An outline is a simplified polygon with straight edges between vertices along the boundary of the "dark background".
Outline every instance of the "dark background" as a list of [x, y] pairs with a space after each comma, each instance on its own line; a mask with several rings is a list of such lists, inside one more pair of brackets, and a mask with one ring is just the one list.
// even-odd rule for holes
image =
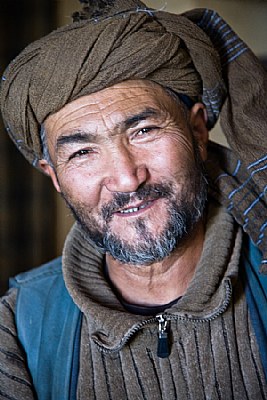
[[[44, 262], [55, 256], [55, 232], [53, 228], [55, 217], [55, 194], [49, 179], [31, 167], [18, 151], [7, 135], [0, 119], [0, 293], [4, 292], [7, 288], [8, 277]], [[0, 11], [0, 71], [1, 77], [8, 63], [28, 44], [49, 32], [56, 27], [56, 3], [51, 0], [1, 0]]]

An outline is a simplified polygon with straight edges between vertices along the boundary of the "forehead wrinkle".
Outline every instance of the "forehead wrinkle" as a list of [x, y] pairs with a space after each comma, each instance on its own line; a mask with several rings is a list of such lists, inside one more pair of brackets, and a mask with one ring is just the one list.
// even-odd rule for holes
[[[65, 125], [73, 125], [73, 132], [76, 133], [75, 124], [76, 120], [86, 120], [89, 124], [88, 128], [92, 125], [94, 135], [101, 126], [102, 120], [102, 129], [107, 131], [111, 136], [131, 127], [135, 127], [138, 123], [151, 117], [163, 117], [163, 114], [168, 114], [166, 104], [162, 103], [161, 99], [155, 96], [155, 89], [148, 88], [143, 88], [143, 94], [145, 98], [141, 99], [141, 103], [136, 101], [136, 96], [134, 88], [132, 87], [125, 91], [121, 92], [122, 88], [116, 87], [119, 89], [118, 96], [116, 90], [106, 90], [102, 92], [94, 93], [88, 96], [85, 103], [72, 104], [74, 108], [62, 110], [64, 112], [59, 116], [61, 124], [58, 129], [59, 132], [64, 130]], [[125, 102], [121, 110], [121, 104], [124, 99]], [[80, 129], [86, 132], [87, 129]], [[163, 92], [163, 97], [167, 95]], [[149, 103], [153, 103], [151, 107]], [[170, 100], [169, 95], [167, 100]], [[94, 124], [94, 119], [97, 122]], [[66, 131], [69, 129], [66, 126]], [[96, 139], [92, 137], [93, 141]]]
[[[85, 104], [75, 105], [70, 103], [62, 109], [55, 113], [50, 116], [45, 120], [44, 125], [46, 129], [46, 132], [51, 131], [57, 131], [60, 136], [64, 135], [65, 126], [72, 124], [78, 119], [87, 115], [93, 114], [96, 112], [87, 110], [86, 114], [81, 111], [89, 105]], [[77, 133], [81, 130], [77, 129]], [[68, 131], [68, 128], [65, 129]]]
[[[140, 88], [137, 86], [138, 92], [132, 87], [128, 88], [118, 87], [108, 91], [106, 93], [102, 93], [98, 103], [99, 111], [103, 113], [104, 112], [107, 122], [111, 120], [111, 126], [115, 129], [126, 129], [129, 127], [134, 126], [139, 122], [147, 118], [161, 114], [163, 110], [162, 110], [155, 92], [154, 90], [147, 90], [147, 88]], [[116, 90], [119, 90], [117, 95]], [[107, 123], [106, 125], [108, 129]]]

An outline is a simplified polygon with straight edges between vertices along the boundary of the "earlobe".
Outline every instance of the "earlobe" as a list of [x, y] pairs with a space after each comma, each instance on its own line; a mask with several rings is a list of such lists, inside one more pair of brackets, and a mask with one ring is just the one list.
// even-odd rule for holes
[[209, 137], [209, 133], [206, 125], [207, 123], [207, 113], [204, 104], [200, 103], [195, 103], [193, 107], [191, 108], [190, 113], [190, 123], [193, 135], [195, 140], [198, 145], [200, 154], [203, 161], [205, 161], [207, 157], [207, 146]]
[[56, 190], [60, 193], [61, 191], [58, 181], [56, 173], [54, 169], [46, 160], [42, 159], [43, 160], [39, 160], [38, 164], [39, 164], [40, 169], [47, 175], [51, 178], [53, 184]]

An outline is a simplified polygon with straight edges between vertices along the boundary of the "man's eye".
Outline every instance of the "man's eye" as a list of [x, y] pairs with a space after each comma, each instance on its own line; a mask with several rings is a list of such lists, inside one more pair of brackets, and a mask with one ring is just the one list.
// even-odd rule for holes
[[136, 136], [140, 137], [152, 132], [154, 129], [155, 131], [155, 127], [148, 127], [140, 129], [137, 133]]
[[70, 160], [74, 158], [77, 158], [88, 155], [88, 154], [92, 153], [93, 150], [91, 149], [82, 149], [80, 150], [75, 152], [69, 157], [69, 161]]

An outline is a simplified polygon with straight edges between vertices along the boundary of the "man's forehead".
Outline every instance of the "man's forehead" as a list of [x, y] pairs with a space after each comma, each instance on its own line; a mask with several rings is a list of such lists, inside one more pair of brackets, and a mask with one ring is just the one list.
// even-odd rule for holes
[[146, 113], [148, 117], [156, 114], [151, 110], [164, 110], [166, 105], [166, 100], [170, 98], [164, 88], [153, 82], [145, 80], [133, 80], [131, 81], [125, 81], [105, 89], [79, 98], [67, 104], [59, 111], [49, 116], [45, 122], [45, 127], [49, 126], [50, 129], [64, 129], [64, 125], [75, 124], [75, 121], [85, 119], [97, 122], [97, 120], [102, 118], [103, 114], [115, 123], [117, 118], [119, 119], [122, 116], [131, 118], [135, 114]]
[[79, 97], [79, 98], [71, 102], [66, 104], [59, 112], [64, 112], [64, 110], [68, 110], [70, 108], [78, 108], [84, 104], [93, 105], [98, 105], [100, 109], [104, 101], [106, 102], [114, 100], [120, 96], [123, 96], [128, 99], [131, 99], [133, 92], [135, 95], [139, 93], [143, 96], [146, 95], [151, 98], [155, 97], [158, 98], [158, 95], [165, 96], [166, 92], [164, 88], [160, 85], [151, 81], [147, 80], [127, 80], [93, 93]]

